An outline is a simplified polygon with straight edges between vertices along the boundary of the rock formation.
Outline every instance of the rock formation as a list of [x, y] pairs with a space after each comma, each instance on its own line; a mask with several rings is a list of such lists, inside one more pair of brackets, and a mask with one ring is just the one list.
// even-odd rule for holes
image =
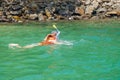
[[91, 19], [97, 19], [114, 18], [119, 18], [120, 16], [120, 0], [0, 0], [0, 22], [22, 22], [32, 20], [42, 21], [51, 20], [74, 20]]

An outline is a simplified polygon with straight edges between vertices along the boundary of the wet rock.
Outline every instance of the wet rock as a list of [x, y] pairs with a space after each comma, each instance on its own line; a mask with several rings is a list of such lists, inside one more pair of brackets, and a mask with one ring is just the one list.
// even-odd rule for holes
[[102, 2], [110, 2], [110, 0], [102, 0]]
[[107, 3], [106, 1], [104, 4], [106, 6], [112, 6], [114, 4], [111, 2]]
[[94, 9], [94, 6], [90, 5], [91, 6], [87, 6], [85, 10], [85, 14], [87, 14], [91, 15]]
[[74, 5], [70, 3], [70, 4], [67, 5], [69, 11], [73, 13], [75, 9], [75, 6]]
[[0, 10], [0, 16], [4, 15], [3, 14], [2, 10], [1, 12]]
[[42, 13], [39, 13], [38, 16], [38, 21], [45, 21], [46, 19]]
[[9, 18], [8, 20], [6, 16], [5, 16], [3, 11], [0, 11], [0, 22], [8, 22], [9, 20]]
[[88, 5], [91, 3], [91, 0], [86, 0], [85, 4]]
[[84, 9], [83, 9], [80, 7], [76, 7], [75, 12], [76, 13], [81, 14], [79, 15], [84, 15], [85, 12]]
[[0, 11], [3, 11], [3, 7], [0, 7]]
[[90, 19], [93, 20], [98, 20], [100, 18], [98, 16], [94, 16]]
[[120, 10], [120, 1], [119, 3], [113, 4], [111, 7], [114, 9]]
[[14, 5], [13, 7], [12, 5], [12, 10], [14, 10], [14, 11], [22, 9], [22, 6], [18, 5]]
[[82, 18], [82, 16], [73, 16], [69, 17], [69, 20], [81, 20]]
[[30, 11], [30, 13], [35, 14], [33, 13], [38, 13], [39, 12], [39, 8], [37, 4], [36, 3], [32, 1], [32, 2], [28, 4], [28, 8]]
[[110, 1], [115, 3], [118, 2], [116, 3], [120, 2], [120, 0], [112, 0]]
[[92, 0], [94, 1], [90, 3], [92, 4], [86, 6], [85, 13], [86, 14], [87, 14], [91, 15], [95, 9], [96, 10], [98, 8], [99, 4], [96, 0]]
[[95, 0], [99, 3], [101, 3], [103, 1], [101, 0]]
[[107, 9], [105, 8], [99, 8], [97, 11], [97, 13], [103, 13], [107, 11]]
[[0, 22], [10, 22], [9, 19], [6, 18], [6, 16], [1, 16], [0, 18]]
[[92, 2], [92, 4], [95, 10], [99, 5], [99, 3], [95, 0]]
[[91, 18], [91, 15], [90, 14], [86, 14], [82, 16], [82, 19], [86, 20]]
[[29, 20], [29, 15], [31, 14], [24, 14], [23, 13], [22, 18], [27, 20], [28, 18]]
[[12, 20], [12, 21], [17, 22], [23, 22], [22, 18], [19, 16], [11, 16]]
[[38, 18], [38, 15], [36, 14], [30, 14], [29, 17], [30, 20], [34, 20]]
[[109, 12], [108, 13], [107, 11], [106, 16], [120, 16], [120, 11], [111, 11]]
[[56, 15], [56, 20], [66, 20], [66, 17], [60, 15]]
[[45, 10], [45, 13], [49, 20], [52, 18], [52, 17], [51, 13], [47, 7]]
[[22, 13], [22, 11], [20, 10], [18, 11], [10, 11], [10, 14], [15, 15], [21, 15]]
[[10, 21], [17, 22], [27, 20], [36, 20], [40, 21], [53, 20], [68, 20], [68, 19], [72, 20], [89, 19], [102, 19], [107, 18], [111, 16], [116, 16], [114, 17], [119, 18], [118, 16], [120, 15], [119, 10], [120, 12], [120, 0], [47, 0], [49, 1], [45, 0], [0, 0], [0, 19], [4, 21]]
[[96, 15], [100, 18], [98, 19], [105, 19], [106, 18], [105, 13], [100, 13]]
[[64, 9], [60, 9], [58, 12], [58, 14], [62, 16], [67, 17], [68, 13], [68, 11]]

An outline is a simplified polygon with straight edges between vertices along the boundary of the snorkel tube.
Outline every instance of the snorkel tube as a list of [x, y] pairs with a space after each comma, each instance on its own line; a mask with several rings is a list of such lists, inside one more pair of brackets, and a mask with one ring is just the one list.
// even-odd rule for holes
[[53, 25], [54, 29], [55, 28], [57, 32], [56, 38], [57, 36], [57, 40], [59, 40], [59, 36], [60, 32], [56, 26], [57, 25]]
[[58, 31], [59, 31], [56, 26], [57, 25], [53, 25], [54, 28]]

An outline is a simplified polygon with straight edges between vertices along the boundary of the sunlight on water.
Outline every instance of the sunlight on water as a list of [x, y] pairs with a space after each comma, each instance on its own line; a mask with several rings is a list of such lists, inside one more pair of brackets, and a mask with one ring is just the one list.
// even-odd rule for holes
[[[120, 78], [119, 73], [120, 75], [120, 53], [120, 48], [119, 50], [120, 44], [120, 35], [120, 26], [119, 28], [120, 23], [117, 21], [105, 22], [81, 22], [75, 21], [77, 22], [67, 22], [63, 24], [63, 22], [44, 23], [40, 23], [18, 24], [10, 24], [9, 27], [5, 25], [0, 25], [0, 76], [0, 80], [119, 80]], [[60, 36], [60, 40], [58, 44], [46, 46], [37, 46], [37, 42], [38, 43], [43, 40], [46, 35], [55, 29], [49, 25], [56, 24], [58, 28], [61, 32]], [[24, 46], [28, 46], [31, 48], [20, 48], [19, 46], [24, 47]]]

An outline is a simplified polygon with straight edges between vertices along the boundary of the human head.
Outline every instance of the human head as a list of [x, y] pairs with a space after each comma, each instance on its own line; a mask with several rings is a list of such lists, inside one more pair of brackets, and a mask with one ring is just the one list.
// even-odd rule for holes
[[57, 33], [57, 31], [52, 31], [51, 33], [56, 35]]

